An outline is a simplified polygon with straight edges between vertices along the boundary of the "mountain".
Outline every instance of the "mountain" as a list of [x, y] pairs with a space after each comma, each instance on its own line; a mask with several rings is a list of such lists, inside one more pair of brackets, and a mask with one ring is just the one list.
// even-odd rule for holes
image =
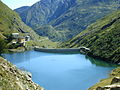
[[44, 25], [40, 26], [40, 27], [35, 29], [35, 32], [39, 34], [41, 36], [48, 36], [50, 40], [55, 41], [60, 41], [58, 42], [62, 41], [65, 41], [67, 38], [67, 36], [68, 38], [70, 34], [71, 36], [71, 32], [69, 30], [65, 30], [59, 31], [61, 30], [57, 30], [51, 25]]
[[39, 36], [29, 27], [23, 23], [21, 19], [16, 12], [13, 11], [3, 3], [0, 1], [0, 32], [1, 36], [8, 38], [12, 33], [19, 33], [23, 36], [26, 35], [30, 35], [32, 40], [36, 40], [39, 39]]
[[76, 36], [72, 39], [68, 41], [63, 43], [61, 46], [62, 47], [72, 48], [75, 47], [73, 48], [84, 46], [90, 49], [90, 52], [87, 54], [93, 56], [93, 57], [100, 58], [108, 62], [116, 63], [120, 63], [120, 11], [116, 11], [118, 12], [115, 12], [105, 17], [100, 20], [98, 20], [94, 23], [92, 24], [85, 30]]
[[16, 12], [12, 10], [7, 6], [3, 3], [2, 2], [1, 0], [0, 3], [0, 40], [2, 39], [7, 40], [7, 42], [10, 46], [11, 42], [11, 37], [12, 33], [19, 33], [21, 37], [30, 36], [31, 41], [27, 42], [26, 43], [27, 46], [31, 46], [38, 45], [42, 47], [45, 46], [43, 47], [48, 47], [52, 46], [52, 48], [55, 44], [46, 37], [42, 37], [37, 34], [35, 34], [37, 33], [33, 30], [23, 22], [19, 16]]
[[[69, 39], [78, 34], [82, 31], [88, 26], [92, 23], [104, 16], [107, 15], [107, 14], [117, 10], [120, 9], [119, 4], [120, 6], [120, 1], [118, 0], [41, 0], [33, 5], [27, 9], [26, 9], [19, 13], [19, 11], [18, 9], [14, 10], [17, 11], [21, 17], [24, 22], [29, 26], [33, 28], [39, 35], [48, 36], [51, 40], [55, 40], [56, 42], [59, 38], [60, 41], [64, 41]], [[47, 31], [50, 32], [52, 31], [53, 35], [54, 34], [54, 38], [51, 38], [51, 35], [46, 33], [41, 32], [41, 29], [43, 32], [44, 28], [41, 28], [42, 26], [47, 26], [48, 29]], [[53, 27], [52, 29], [50, 27], [49, 29], [47, 25], [50, 25]], [[62, 39], [58, 36], [64, 36]], [[52, 30], [54, 28], [54, 32]], [[63, 32], [65, 33], [60, 33]], [[59, 34], [56, 34], [57, 33]]]
[[75, 0], [42, 0], [36, 3], [30, 7], [29, 8], [29, 9], [23, 11], [23, 13], [20, 13], [19, 12], [20, 9], [24, 7], [22, 7], [14, 10], [17, 11], [20, 15], [21, 17], [24, 22], [28, 25], [34, 28], [40, 25], [48, 24], [51, 20], [55, 19], [65, 12], [68, 8], [69, 9], [72, 4], [72, 2]]
[[28, 6], [25, 6], [15, 9], [16, 12], [21, 13], [25, 11], [30, 7]]

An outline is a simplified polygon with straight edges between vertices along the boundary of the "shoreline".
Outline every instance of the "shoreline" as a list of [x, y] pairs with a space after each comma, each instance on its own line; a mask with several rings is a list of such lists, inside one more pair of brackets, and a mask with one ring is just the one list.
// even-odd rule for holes
[[[63, 49], [57, 48], [52, 49], [54, 48], [40, 48], [36, 50], [35, 49], [35, 48], [32, 50], [38, 51], [37, 50], [42, 52], [46, 52], [47, 51], [49, 53], [58, 53], [56, 52], [62, 53], [60, 52], [65, 53], [65, 51], [69, 52], [71, 49], [71, 52], [76, 51], [78, 52], [76, 53], [80, 53], [80, 49], [77, 49], [73, 48], [75, 49], [67, 48], [68, 49], [62, 48]], [[85, 54], [91, 57], [99, 59], [103, 61], [108, 61], [104, 59], [102, 59], [99, 57], [93, 56], [92, 54], [88, 53]], [[89, 90], [93, 90], [90, 88], [94, 86], [97, 84], [101, 82], [99, 82], [97, 83], [89, 88], [91, 89]], [[118, 68], [119, 66], [114, 69], [112, 71]], [[110, 62], [113, 64], [115, 63]], [[26, 49], [25, 51], [27, 51]], [[108, 63], [110, 63], [109, 61]], [[95, 90], [97, 90], [96, 88]], [[16, 52], [15, 51], [15, 53], [16, 53]], [[109, 78], [109, 77], [108, 76], [108, 78]], [[102, 81], [103, 81], [103, 80], [102, 79]]]
[[0, 56], [0, 63], [1, 61], [0, 66], [0, 71], [1, 69], [0, 76], [1, 80], [0, 81], [3, 83], [1, 84], [0, 82], [1, 86], [0, 89], [7, 90], [9, 86], [9, 89], [12, 89], [19, 90], [17, 89], [22, 90], [29, 90], [27, 89], [34, 90], [44, 90], [44, 88], [37, 84], [32, 81], [32, 77], [31, 74], [25, 71], [23, 71], [17, 68], [16, 65], [15, 65], [11, 63], [7, 60], [4, 58]]
[[115, 62], [114, 62], [111, 60], [107, 58], [101, 58], [103, 57], [93, 55], [93, 53], [89, 50], [91, 49], [85, 48], [80, 49], [82, 48], [42, 48], [36, 47], [34, 48], [33, 49], [33, 50], [41, 52], [54, 53], [66, 53], [64, 54], [71, 53], [69, 54], [75, 53], [79, 53], [90, 56], [90, 57], [101, 60], [107, 62], [111, 64], [115, 64], [120, 65], [119, 63]]

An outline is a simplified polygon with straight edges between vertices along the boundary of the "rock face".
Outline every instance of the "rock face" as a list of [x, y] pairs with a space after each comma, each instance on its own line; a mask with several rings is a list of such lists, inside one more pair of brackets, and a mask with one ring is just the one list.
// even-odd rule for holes
[[120, 90], [120, 85], [119, 85], [113, 84], [115, 85], [109, 85], [102, 87], [97, 87], [96, 90]]
[[120, 77], [114, 77], [111, 82], [111, 84], [119, 83], [120, 81]]
[[13, 65], [1, 57], [0, 58], [0, 90], [9, 90], [7, 89], [12, 90], [44, 90], [44, 89], [36, 84], [31, 80], [31, 76], [29, 74], [19, 70], [20, 69], [18, 69]]

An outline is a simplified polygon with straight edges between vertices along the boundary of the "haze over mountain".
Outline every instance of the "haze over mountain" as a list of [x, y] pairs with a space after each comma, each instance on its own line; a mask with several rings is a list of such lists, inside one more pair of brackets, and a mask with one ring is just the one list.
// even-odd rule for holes
[[[98, 19], [110, 13], [119, 9], [120, 1], [118, 0], [42, 0], [29, 7], [28, 9], [22, 10], [24, 12], [19, 12], [19, 10], [20, 8], [15, 10], [16, 11], [20, 14], [21, 17], [24, 22], [35, 30], [39, 35], [46, 36], [53, 40], [58, 40], [62, 41], [67, 40], [71, 38], [85, 29], [86, 29], [87, 26], [94, 22]], [[53, 34], [51, 34], [47, 32], [51, 32]], [[48, 28], [44, 28], [43, 28], [43, 26], [46, 27]], [[20, 7], [22, 8], [24, 7]], [[54, 31], [53, 29], [54, 27]], [[43, 30], [45, 29], [45, 31]]]

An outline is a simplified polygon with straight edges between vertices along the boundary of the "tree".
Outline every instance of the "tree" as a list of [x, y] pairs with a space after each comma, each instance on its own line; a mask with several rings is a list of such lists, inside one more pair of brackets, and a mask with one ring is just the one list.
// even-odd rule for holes
[[7, 50], [7, 41], [4, 39], [0, 38], [0, 54], [2, 54], [5, 50], [6, 48]]

